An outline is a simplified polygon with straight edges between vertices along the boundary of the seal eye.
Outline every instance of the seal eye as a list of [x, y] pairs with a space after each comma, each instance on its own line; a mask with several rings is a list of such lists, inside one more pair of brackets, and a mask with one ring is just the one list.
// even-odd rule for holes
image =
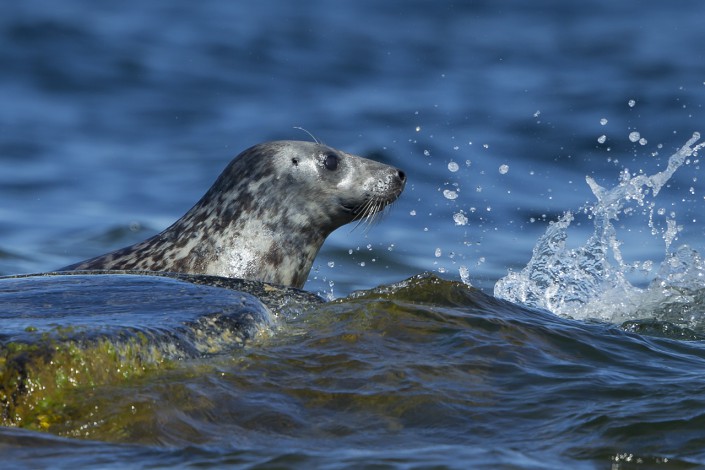
[[334, 154], [327, 154], [325, 157], [323, 162], [326, 169], [332, 171], [336, 170], [338, 166], [339, 160], [338, 156]]
[[294, 166], [298, 166], [299, 162], [298, 158], [292, 158], [292, 163]]

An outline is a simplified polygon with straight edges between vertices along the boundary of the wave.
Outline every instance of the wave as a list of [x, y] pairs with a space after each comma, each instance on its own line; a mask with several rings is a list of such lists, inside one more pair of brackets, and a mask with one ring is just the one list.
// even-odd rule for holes
[[[597, 200], [593, 205], [584, 209], [585, 215], [594, 222], [594, 232], [585, 243], [576, 248], [568, 248], [569, 229], [575, 215], [570, 211], [550, 224], [546, 231], [536, 242], [531, 259], [523, 269], [508, 274], [495, 284], [494, 293], [496, 297], [531, 307], [545, 309], [556, 314], [578, 319], [596, 319], [613, 323], [638, 322], [647, 319], [672, 325], [672, 329], [689, 329], [694, 331], [695, 337], [705, 332], [705, 319], [703, 297], [705, 264], [699, 253], [687, 245], [675, 246], [674, 242], [682, 227], [676, 222], [675, 214], [656, 209], [655, 199], [677, 170], [697, 157], [705, 143], [698, 143], [701, 134], [696, 133], [669, 158], [667, 168], [653, 175], [622, 173], [619, 184], [611, 189], [605, 189], [587, 175], [586, 180]], [[630, 214], [639, 209], [645, 213], [649, 232], [662, 238], [664, 246], [664, 258], [658, 263], [648, 260], [639, 260], [629, 263], [623, 257], [615, 221]], [[629, 275], [637, 271], [651, 274], [651, 282], [645, 287], [640, 287], [629, 281]], [[665, 218], [660, 227], [654, 222], [657, 217]]]

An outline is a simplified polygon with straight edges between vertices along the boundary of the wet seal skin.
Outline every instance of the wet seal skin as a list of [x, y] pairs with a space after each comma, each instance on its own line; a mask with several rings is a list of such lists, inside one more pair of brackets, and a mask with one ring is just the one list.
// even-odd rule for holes
[[304, 285], [316, 256], [327, 236], [340, 226], [358, 220], [370, 220], [384, 208], [398, 198], [404, 188], [406, 177], [402, 170], [314, 142], [292, 141], [276, 141], [256, 145], [244, 151], [229, 164], [202, 198], [182, 217], [162, 232], [144, 241], [122, 249], [65, 267], [60, 271], [81, 270], [129, 270], [185, 273], [247, 279], [300, 288]]

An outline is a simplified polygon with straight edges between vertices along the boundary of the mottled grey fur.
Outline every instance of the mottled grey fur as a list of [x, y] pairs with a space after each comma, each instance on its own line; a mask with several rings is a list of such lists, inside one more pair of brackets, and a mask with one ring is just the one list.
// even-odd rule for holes
[[243, 152], [230, 163], [199, 202], [181, 218], [161, 233], [140, 243], [63, 268], [63, 270], [133, 270], [189, 273], [255, 280], [301, 288], [305, 282], [315, 257], [327, 236], [338, 227], [355, 220], [369, 218], [398, 197], [404, 188], [405, 174], [398, 169], [312, 142], [276, 141], [257, 145]]

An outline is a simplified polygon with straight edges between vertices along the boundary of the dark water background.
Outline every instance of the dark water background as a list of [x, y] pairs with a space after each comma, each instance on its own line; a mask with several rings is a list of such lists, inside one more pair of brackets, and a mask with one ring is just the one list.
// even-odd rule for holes
[[[624, 168], [651, 173], [662, 170], [669, 155], [696, 131], [705, 131], [705, 4], [690, 1], [474, 2], [389, 1], [295, 2], [158, 1], [109, 3], [29, 0], [2, 4], [0, 16], [0, 275], [46, 271], [141, 240], [167, 226], [192, 206], [236, 153], [265, 140], [310, 138], [293, 126], [302, 126], [329, 145], [402, 167], [409, 175], [408, 188], [383, 221], [369, 231], [344, 227], [331, 236], [321, 252], [306, 288], [336, 298], [429, 271], [456, 282], [466, 267], [472, 284], [488, 294], [508, 269], [522, 269], [549, 221], [594, 201], [586, 175], [611, 188]], [[462, 468], [469, 466], [627, 468], [640, 462], [688, 468], [705, 462], [705, 351], [700, 342], [629, 333], [615, 325], [565, 319], [493, 300], [479, 292], [442, 282], [330, 305], [291, 320], [284, 330], [236, 355], [187, 366], [147, 381], [86, 393], [86, 402], [102, 409], [102, 424], [136, 406], [147, 409], [134, 424], [115, 418], [115, 428], [82, 424], [49, 434], [7, 427], [0, 431], [0, 453], [20, 466], [213, 466], [225, 464], [340, 467], [373, 464], [391, 467], [434, 465]], [[697, 159], [674, 176], [658, 197], [659, 204], [683, 226], [676, 243], [703, 249], [703, 180]], [[624, 216], [618, 224], [626, 258], [659, 261], [664, 258], [664, 240], [651, 232], [644, 215]], [[579, 212], [568, 243], [578, 244], [593, 232], [592, 222]]]

